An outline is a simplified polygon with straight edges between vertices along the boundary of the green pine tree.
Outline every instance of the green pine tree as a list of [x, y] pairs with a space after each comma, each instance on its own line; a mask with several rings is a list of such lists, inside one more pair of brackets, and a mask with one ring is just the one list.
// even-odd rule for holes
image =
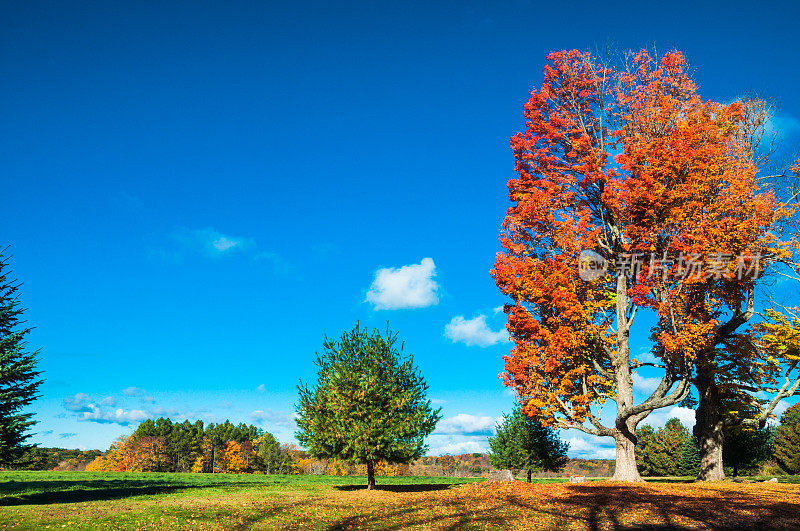
[[698, 442], [696, 437], [692, 435], [686, 438], [681, 453], [679, 464], [679, 475], [696, 477], [700, 473], [701, 456]]
[[666, 423], [664, 427], [654, 431], [651, 426], [646, 425], [636, 430], [637, 441], [636, 450], [637, 466], [643, 476], [673, 476], [679, 474], [680, 459], [682, 454], [684, 443], [689, 433], [688, 429], [676, 418], [671, 418]]
[[541, 470], [552, 471], [559, 471], [566, 465], [568, 458], [566, 454], [569, 447], [568, 443], [561, 441], [554, 430], [544, 426], [538, 421], [524, 414], [518, 405], [511, 414], [505, 415], [503, 423], [497, 427], [495, 436], [489, 438], [490, 452], [490, 461], [494, 467], [504, 469], [521, 469], [527, 471], [527, 481], [531, 482], [532, 472]]
[[779, 467], [786, 472], [790, 474], [796, 474], [800, 473], [800, 404], [797, 404], [787, 409], [782, 416], [780, 424], [775, 432], [773, 455]]
[[23, 310], [18, 299], [20, 284], [11, 278], [8, 268], [9, 258], [0, 251], [0, 465], [7, 465], [16, 461], [33, 446], [24, 443], [32, 435], [28, 430], [36, 423], [32, 419], [34, 413], [24, 412], [25, 407], [38, 397], [37, 390], [42, 381], [37, 378], [40, 372], [36, 370], [38, 352], [27, 351], [26, 337], [32, 329], [25, 327], [21, 317]]
[[424, 440], [434, 429], [440, 417], [440, 410], [433, 410], [430, 401], [426, 399], [427, 384], [415, 366], [412, 356], [404, 357], [397, 345], [397, 334], [389, 331], [388, 326], [384, 336], [377, 329], [370, 332], [357, 324], [353, 330], [343, 333], [338, 341], [326, 337], [323, 344], [323, 353], [317, 356], [315, 362], [318, 368], [316, 385], [310, 388], [301, 382], [298, 387], [299, 392], [297, 440], [316, 458], [335, 458], [367, 466], [368, 490], [375, 487], [374, 466], [380, 461], [407, 463], [422, 456], [427, 449]]

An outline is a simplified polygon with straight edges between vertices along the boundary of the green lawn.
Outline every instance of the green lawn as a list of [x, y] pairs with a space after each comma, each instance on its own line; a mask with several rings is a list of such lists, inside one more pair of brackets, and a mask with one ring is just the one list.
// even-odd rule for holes
[[[159, 527], [166, 524], [189, 527], [235, 527], [246, 524], [238, 522], [258, 519], [257, 505], [273, 505], [276, 500], [291, 498], [315, 499], [331, 494], [343, 494], [365, 490], [366, 477], [232, 474], [51, 472], [0, 472], [0, 524], [14, 529], [59, 528], [63, 525], [77, 529], [103, 529]], [[477, 478], [425, 477], [377, 477], [378, 488], [391, 492], [416, 492], [442, 490], [453, 485], [483, 481]], [[274, 523], [284, 519], [279, 515], [274, 515]], [[291, 520], [280, 524], [291, 526]]]
[[[535, 529], [595, 529], [608, 527], [645, 526], [649, 529], [666, 529], [679, 524], [687, 528], [800, 529], [800, 489], [796, 485], [719, 483], [712, 485], [685, 482], [690, 478], [661, 478], [642, 486], [630, 486], [601, 481], [570, 485], [559, 478], [538, 480], [533, 486], [522, 482], [492, 483], [472, 478], [428, 477], [378, 477], [378, 491], [365, 491], [365, 477], [196, 474], [43, 472], [0, 472], [0, 528], [23, 529], [395, 529], [408, 527], [446, 529], [480, 529], [504, 527]], [[782, 482], [799, 483], [800, 477], [780, 477]]]

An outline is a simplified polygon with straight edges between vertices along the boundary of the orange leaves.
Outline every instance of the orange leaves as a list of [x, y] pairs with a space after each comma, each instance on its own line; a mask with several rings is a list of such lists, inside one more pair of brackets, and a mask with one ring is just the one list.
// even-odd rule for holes
[[[682, 54], [673, 50], [656, 61], [643, 51], [629, 58], [629, 68], [613, 72], [597, 64], [589, 54], [573, 50], [550, 53], [541, 87], [533, 91], [525, 107], [525, 129], [511, 138], [518, 177], [507, 182], [511, 205], [503, 222], [502, 247], [492, 272], [499, 289], [516, 303], [506, 313], [515, 345], [506, 361], [505, 384], [513, 386], [539, 415], [561, 415], [579, 423], [586, 419], [588, 403], [611, 397], [619, 391], [612, 369], [628, 363], [627, 341], [616, 336], [619, 316], [631, 315], [634, 306], [646, 306], [659, 313], [659, 322], [653, 334], [654, 350], [676, 363], [690, 362], [712, 345], [722, 314], [737, 310], [755, 280], [722, 273], [716, 276], [678, 277], [677, 255], [714, 254], [777, 256], [785, 246], [772, 234], [776, 221], [787, 215], [770, 190], [764, 189], [756, 178], [757, 169], [744, 131], [754, 118], [740, 101], [726, 105], [701, 100]], [[613, 265], [626, 253], [645, 253], [674, 258], [663, 265], [664, 274], [652, 275], [648, 265], [639, 275], [612, 270], [608, 277], [586, 282], [578, 276], [577, 259], [582, 250], [592, 250]]]

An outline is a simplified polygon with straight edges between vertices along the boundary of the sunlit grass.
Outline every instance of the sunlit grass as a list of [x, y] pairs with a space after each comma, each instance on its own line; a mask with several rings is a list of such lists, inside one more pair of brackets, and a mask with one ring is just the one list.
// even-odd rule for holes
[[[532, 485], [522, 482], [495, 483], [472, 478], [427, 477], [377, 477], [379, 490], [371, 492], [365, 489], [366, 477], [141, 473], [0, 472], [0, 526], [15, 529], [387, 529], [392, 528], [477, 529], [509, 527], [524, 529], [582, 529], [632, 527], [653, 529], [684, 528], [800, 529], [800, 486], [771, 483], [679, 483], [691, 478], [657, 478], [654, 482], [634, 486], [603, 481], [569, 484], [560, 478], [543, 479]], [[800, 481], [796, 475], [779, 479], [793, 483]]]

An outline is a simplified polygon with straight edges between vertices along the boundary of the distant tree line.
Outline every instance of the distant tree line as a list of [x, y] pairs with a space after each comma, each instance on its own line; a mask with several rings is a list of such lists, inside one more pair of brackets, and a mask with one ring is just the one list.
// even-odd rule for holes
[[75, 449], [40, 447], [33, 446], [28, 448], [17, 460], [7, 465], [7, 468], [17, 470], [54, 470], [77, 471], [83, 470], [89, 462], [102, 454], [99, 450], [90, 450], [86, 451]]
[[256, 426], [241, 423], [236, 426], [226, 419], [225, 423], [204, 425], [203, 421], [174, 423], [168, 417], [143, 421], [131, 435], [118, 438], [105, 453], [87, 466], [88, 471], [134, 471], [210, 473], [219, 472], [235, 473], [258, 472], [274, 474], [292, 473], [291, 446], [281, 445], [273, 435]]

